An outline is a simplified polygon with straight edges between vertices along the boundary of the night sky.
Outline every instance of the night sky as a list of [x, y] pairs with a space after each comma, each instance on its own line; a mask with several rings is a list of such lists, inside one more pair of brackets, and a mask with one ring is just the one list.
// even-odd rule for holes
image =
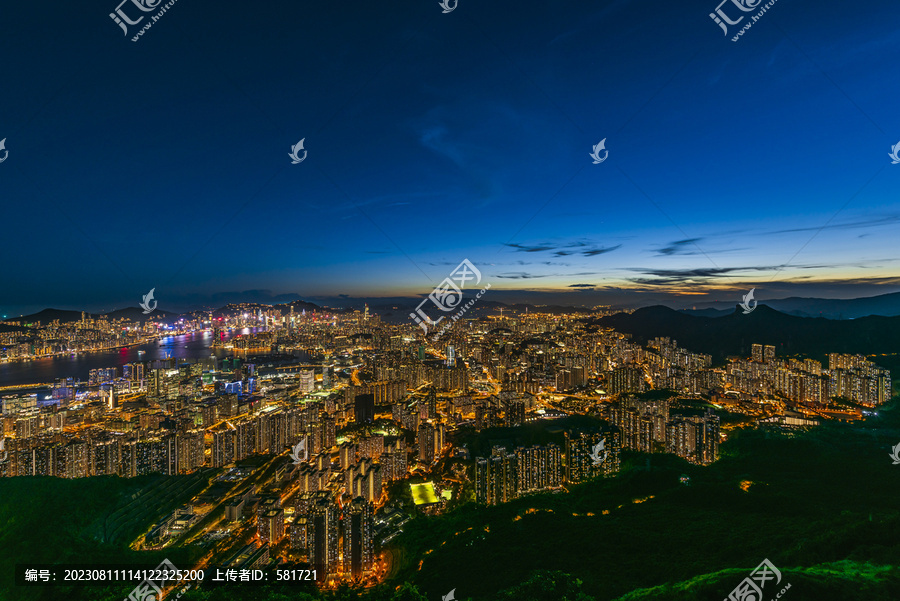
[[[735, 43], [731, 39], [750, 17], [724, 34], [709, 16], [718, 0], [679, 3], [462, 1], [446, 15], [437, 2], [213, 2], [178, 0], [136, 43], [130, 40], [150, 18], [124, 32], [109, 18], [119, 0], [70, 3], [7, 3], [0, 8], [0, 46], [3, 50], [0, 134], [9, 156], [0, 164], [3, 252], [0, 268], [0, 317], [52, 307], [100, 311], [135, 305], [151, 287], [163, 310], [242, 300], [305, 300], [336, 305], [353, 298], [425, 295], [466, 257], [481, 269], [495, 299], [584, 303], [734, 300], [754, 286], [757, 298], [870, 296], [899, 290], [900, 167], [887, 156], [900, 139], [900, 4], [887, 0], [856, 4], [779, 0]], [[608, 160], [592, 165], [591, 148], [605, 137]], [[303, 137], [308, 156], [293, 166], [288, 152]], [[121, 9], [135, 18], [142, 13], [129, 1]], [[734, 18], [742, 13], [730, 2], [722, 8]]]

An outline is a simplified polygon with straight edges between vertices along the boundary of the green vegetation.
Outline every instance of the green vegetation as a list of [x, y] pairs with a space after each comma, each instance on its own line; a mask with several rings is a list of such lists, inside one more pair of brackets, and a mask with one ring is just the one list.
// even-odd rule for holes
[[[192, 588], [178, 601], [287, 601], [420, 601], [439, 599], [453, 588], [459, 601], [642, 601], [723, 599], [766, 557], [782, 571], [787, 601], [842, 599], [890, 600], [900, 598], [900, 466], [892, 465], [889, 449], [900, 441], [900, 406], [895, 402], [860, 424], [827, 423], [814, 429], [783, 434], [774, 429], [736, 431], [722, 448], [722, 459], [708, 467], [691, 465], [674, 456], [623, 452], [620, 476], [573, 485], [568, 493], [532, 495], [501, 506], [484, 508], [465, 502], [443, 516], [415, 517], [392, 543], [401, 562], [395, 580], [368, 591], [349, 587], [320, 592], [308, 587], [248, 587]], [[155, 563], [167, 556], [177, 566], [190, 566], [197, 557], [182, 548], [154, 554], [132, 552], [125, 544], [152, 523], [134, 524], [106, 543], [95, 533], [97, 520], [129, 505], [135, 492], [156, 490], [163, 476], [126, 480], [114, 478], [67, 480], [48, 478], [17, 478], [0, 480], [0, 543], [10, 565], [26, 562]], [[11, 588], [11, 570], [5, 570], [0, 599], [121, 601], [132, 587]], [[494, 439], [539, 440], [544, 435], [527, 425], [518, 432], [493, 429], [471, 437], [472, 444], [489, 446]], [[408, 481], [390, 484], [409, 506], [413, 502]], [[682, 473], [691, 477], [690, 487], [679, 484]], [[548, 423], [555, 431], [565, 419]], [[779, 591], [767, 588], [765, 600]]]
[[608, 426], [607, 422], [594, 417], [582, 415], [574, 415], [565, 418], [527, 423], [521, 426], [488, 428], [477, 432], [472, 429], [468, 429], [458, 436], [457, 444], [465, 444], [470, 451], [472, 458], [490, 456], [492, 447], [496, 445], [509, 447], [541, 445], [552, 443], [564, 447], [564, 431], [569, 429], [576, 430], [582, 429], [586, 430], [601, 429]]
[[[175, 565], [191, 565], [195, 558], [183, 549], [171, 549], [160, 552], [136, 552], [127, 545], [161, 517], [189, 499], [200, 475], [187, 476], [146, 476], [130, 479], [109, 476], [71, 480], [48, 477], [0, 478], [0, 563], [5, 566], [0, 577], [0, 599], [31, 601], [41, 599], [97, 599], [113, 593], [120, 601], [133, 586], [65, 587], [15, 587], [13, 565], [25, 563], [155, 564], [168, 557]], [[164, 499], [168, 506], [157, 504]]]
[[[542, 494], [479, 510], [469, 505], [437, 518], [416, 518], [394, 542], [403, 546], [409, 559], [398, 577], [413, 582], [432, 599], [457, 586], [457, 597], [481, 600], [504, 598], [502, 591], [516, 590], [541, 570], [568, 574], [579, 585], [578, 592], [596, 600], [633, 599], [722, 599], [764, 558], [769, 558], [792, 581], [791, 599], [865, 598], [900, 599], [900, 511], [900, 475], [888, 456], [891, 447], [900, 441], [900, 410], [895, 403], [861, 425], [830, 423], [812, 430], [783, 435], [771, 430], [738, 431], [723, 447], [723, 459], [709, 467], [694, 466], [672, 456], [624, 453], [621, 476], [574, 486], [569, 494]], [[693, 479], [690, 488], [678, 484], [682, 472]], [[807, 592], [799, 590], [819, 574], [824, 575]], [[526, 596], [522, 598], [577, 598], [572, 590], [559, 597]]]

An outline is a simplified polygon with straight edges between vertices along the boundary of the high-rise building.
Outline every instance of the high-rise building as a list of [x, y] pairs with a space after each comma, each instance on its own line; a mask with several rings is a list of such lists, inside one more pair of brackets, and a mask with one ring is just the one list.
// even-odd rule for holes
[[309, 561], [321, 579], [326, 579], [331, 575], [336, 575], [340, 571], [339, 558], [338, 506], [332, 500], [329, 492], [321, 491], [314, 494], [309, 512], [308, 523], [308, 537]]
[[204, 450], [205, 452], [204, 433], [201, 431], [190, 431], [176, 434], [176, 446], [178, 446], [178, 473], [187, 473], [204, 465], [205, 461]]
[[607, 380], [607, 392], [614, 394], [631, 391], [644, 391], [646, 387], [643, 370], [638, 367], [625, 367], [618, 368], [609, 373]]
[[119, 468], [119, 438], [114, 438], [107, 440], [99, 440], [94, 442], [90, 451], [91, 455], [90, 475], [117, 475]]
[[385, 481], [388, 481], [405, 477], [407, 473], [407, 451], [405, 443], [402, 438], [390, 444], [382, 454], [380, 460], [382, 467], [382, 476]]
[[667, 424], [667, 430], [666, 451], [679, 456], [691, 462], [704, 465], [711, 463], [718, 458], [719, 432], [719, 418], [710, 408], [704, 416], [677, 416]]
[[290, 543], [292, 548], [296, 550], [304, 550], [308, 548], [308, 540], [309, 518], [305, 515], [295, 514], [294, 519], [291, 525], [290, 532]]
[[522, 401], [513, 401], [509, 403], [506, 412], [506, 421], [509, 426], [513, 426], [522, 425], [525, 421], [525, 403]]
[[751, 360], [758, 362], [763, 362], [763, 345], [755, 343], [751, 345]]
[[259, 423], [257, 419], [238, 422], [235, 426], [235, 461], [243, 460], [254, 453], [256, 448], [257, 430]]
[[344, 572], [346, 576], [354, 578], [363, 578], [371, 572], [374, 561], [374, 535], [373, 508], [372, 504], [362, 497], [356, 497], [344, 509], [343, 521], [344, 525], [343, 539], [344, 543], [343, 548]]
[[339, 459], [339, 463], [342, 470], [345, 470], [356, 462], [357, 448], [355, 444], [349, 441], [345, 441], [338, 447]]
[[427, 422], [421, 422], [417, 431], [417, 441], [419, 452], [419, 463], [427, 465], [431, 465], [435, 458], [435, 426]]
[[384, 435], [373, 435], [361, 439], [359, 443], [359, 453], [360, 457], [367, 457], [373, 459], [374, 461], [378, 461], [384, 451]]
[[313, 370], [302, 370], [299, 374], [299, 383], [300, 391], [304, 393], [315, 391], [315, 374]]
[[370, 423], [374, 421], [375, 411], [375, 394], [360, 394], [355, 397], [354, 403], [355, 421], [358, 423]]
[[476, 502], [494, 505], [510, 501], [517, 497], [518, 464], [515, 453], [507, 452], [503, 447], [494, 447], [490, 458], [476, 458], [475, 483]]
[[334, 417], [326, 414], [323, 414], [321, 418], [322, 430], [322, 435], [323, 449], [330, 449], [336, 445], [336, 421]]
[[359, 497], [363, 497], [370, 501], [374, 502], [381, 498], [382, 492], [382, 484], [381, 465], [373, 462], [369, 459], [362, 459], [357, 463], [349, 467], [344, 471], [345, 493], [351, 496], [351, 498]]
[[222, 467], [234, 462], [235, 430], [228, 429], [212, 433], [213, 438], [211, 451], [212, 467]]
[[238, 395], [234, 393], [227, 394], [223, 394], [218, 397], [217, 408], [218, 406], [218, 416], [227, 418], [237, 414], [238, 406]]
[[515, 451], [517, 463], [516, 471], [517, 475], [516, 494], [520, 495], [529, 492], [559, 487], [562, 483], [562, 452], [558, 446], [551, 444], [547, 446], [520, 447]]
[[565, 433], [566, 449], [566, 481], [576, 483], [601, 475], [610, 475], [618, 471], [619, 467], [621, 446], [619, 433], [614, 431], [604, 432], [591, 432]]
[[258, 516], [258, 536], [260, 541], [274, 545], [278, 544], [283, 537], [285, 532], [284, 521], [284, 512], [282, 508], [274, 507], [267, 510]]

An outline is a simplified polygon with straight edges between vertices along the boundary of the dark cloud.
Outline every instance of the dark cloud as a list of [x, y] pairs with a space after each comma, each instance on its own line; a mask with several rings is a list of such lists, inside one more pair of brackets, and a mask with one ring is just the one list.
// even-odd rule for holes
[[503, 245], [514, 248], [519, 252], [540, 252], [550, 250], [552, 250], [556, 247], [549, 245], [545, 245], [527, 246], [516, 243], [507, 243]]
[[710, 238], [696, 237], [694, 238], [688, 238], [671, 242], [666, 246], [656, 249], [657, 256], [685, 255], [683, 256], [719, 254], [747, 250], [746, 248], [736, 248], [713, 250], [700, 248], [698, 243]]
[[542, 275], [532, 274], [525, 272], [515, 272], [513, 273], [503, 274], [495, 276], [495, 277], [503, 279], [531, 279], [549, 277], [546, 275]]
[[594, 256], [614, 251], [622, 247], [622, 245], [620, 244], [613, 247], [603, 248], [597, 248], [584, 251], [581, 253], [585, 256]]
[[710, 279], [724, 276], [730, 278], [732, 273], [754, 271], [776, 271], [778, 266], [759, 266], [757, 267], [711, 267], [687, 269], [662, 269], [638, 268], [629, 270], [638, 272], [651, 277], [642, 277], [628, 278], [633, 283], [648, 286], [670, 285], [707, 283]]
[[689, 238], [670, 242], [668, 246], [657, 249], [657, 254], [662, 255], [691, 254], [695, 253], [685, 253], [685, 247], [689, 247], [696, 244], [703, 239], [698, 237], [699, 238]]
[[503, 245], [517, 250], [515, 252], [537, 252], [554, 251], [554, 256], [559, 257], [576, 255], [579, 254], [583, 256], [589, 257], [607, 253], [622, 248], [621, 244], [611, 247], [606, 247], [598, 246], [582, 241], [576, 241], [563, 244], [556, 244], [547, 242], [533, 245], [527, 245], [516, 243], [507, 243]]

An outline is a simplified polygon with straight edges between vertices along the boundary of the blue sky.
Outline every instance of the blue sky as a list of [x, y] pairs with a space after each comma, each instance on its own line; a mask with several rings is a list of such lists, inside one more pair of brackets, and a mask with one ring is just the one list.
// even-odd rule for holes
[[[899, 6], [886, 0], [829, 9], [820, 3], [779, 1], [735, 43], [708, 17], [716, 2], [650, 5], [634, 2], [466, 2], [445, 15], [436, 2], [209, 4], [179, 0], [135, 44], [108, 18], [117, 1], [60, 6], [22, 4], [0, 8], [0, 39], [5, 59], [0, 128], [10, 157], [0, 165], [5, 260], [0, 268], [0, 314], [16, 314], [48, 306], [100, 310], [134, 304], [153, 286], [162, 308], [180, 309], [208, 300], [290, 295], [325, 303], [347, 297], [424, 295], [465, 257], [479, 266], [499, 298], [603, 303], [735, 299], [752, 286], [760, 298], [799, 296], [852, 297], [897, 291], [900, 168], [887, 155], [900, 138], [895, 72], [900, 60]], [[595, 166], [587, 154], [604, 137], [610, 158]], [[287, 152], [302, 137], [309, 155], [293, 166]]]

